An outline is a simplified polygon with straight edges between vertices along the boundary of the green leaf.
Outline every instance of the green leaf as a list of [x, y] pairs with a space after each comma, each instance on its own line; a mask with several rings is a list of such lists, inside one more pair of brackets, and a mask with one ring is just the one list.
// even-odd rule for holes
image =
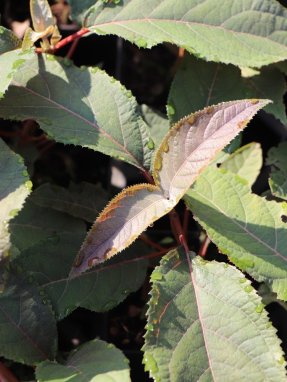
[[48, 359], [52, 359], [55, 357], [57, 345], [57, 334], [56, 323], [51, 308], [43, 303], [37, 288], [25, 280], [21, 270], [15, 272], [10, 269], [9, 280], [9, 284], [5, 291], [0, 295], [0, 355], [15, 361], [32, 365], [38, 362]]
[[81, 234], [86, 232], [86, 227], [83, 221], [72, 217], [67, 214], [56, 211], [49, 208], [40, 207], [33, 203], [33, 192], [31, 196], [27, 201], [24, 207], [17, 217], [10, 223], [11, 241], [12, 243], [20, 252], [41, 242], [47, 240], [58, 240], [59, 234], [66, 233], [71, 233], [74, 235]]
[[24, 63], [32, 57], [32, 53], [28, 51], [29, 52], [22, 52], [19, 48], [0, 55], [0, 65], [1, 69], [0, 84], [0, 101], [13, 79], [13, 77], [19, 70], [24, 64]]
[[96, 150], [125, 161], [142, 169], [145, 167], [149, 168], [153, 150], [148, 148], [149, 137], [148, 128], [141, 117], [137, 103], [131, 92], [125, 89], [120, 83], [97, 68], [81, 69], [75, 66], [67, 59], [56, 59], [55, 56], [45, 55], [39, 57], [34, 55], [33, 59], [29, 60], [14, 77], [13, 82], [0, 104], [0, 117], [4, 118], [21, 120], [26, 119], [35, 119], [43, 130], [52, 138], [61, 143], [79, 145]]
[[234, 173], [238, 175], [247, 181], [250, 187], [254, 183], [258, 176], [263, 163], [262, 150], [259, 143], [251, 143], [242, 147], [237, 150], [232, 154], [222, 163], [221, 168], [225, 169]]
[[17, 38], [17, 37], [12, 31], [1, 26], [0, 27], [0, 55], [9, 51], [19, 48], [21, 45], [21, 40]]
[[246, 78], [241, 77], [241, 73], [239, 69], [231, 65], [227, 65], [202, 61], [190, 55], [186, 55], [175, 77], [170, 90], [168, 101], [168, 115], [171, 121], [175, 122], [186, 115], [209, 105], [224, 101], [229, 101], [234, 99], [255, 98], [268, 98], [274, 102], [266, 106], [265, 112], [274, 114], [283, 124], [287, 123], [285, 108], [283, 101], [283, 97], [286, 91], [286, 81], [279, 69], [274, 66], [263, 68], [260, 73], [261, 74]]
[[209, 381], [282, 381], [286, 381], [284, 356], [275, 330], [270, 323], [263, 304], [250, 283], [239, 270], [227, 264], [215, 262], [206, 262], [198, 257], [189, 260], [190, 266], [182, 250], [175, 250], [166, 255], [151, 276], [152, 283], [151, 298], [149, 302], [147, 332], [145, 336], [144, 355], [145, 366], [154, 380], [163, 382], [176, 381], [184, 382]]
[[80, 0], [82, 1], [74, 0], [68, 0], [71, 6], [71, 9], [73, 18], [80, 19], [78, 20], [83, 21], [85, 12], [93, 5], [95, 4], [95, 0]]
[[114, 347], [113, 345], [97, 339], [86, 343], [70, 354], [66, 362], [62, 365], [58, 363], [46, 361], [37, 366], [36, 373], [37, 381], [42, 382], [52, 381], [63, 382], [80, 382], [88, 382], [92, 381], [97, 382], [131, 382], [127, 357], [123, 355], [121, 351]]
[[109, 310], [116, 306], [126, 298], [128, 294], [137, 290], [143, 283], [146, 275], [148, 260], [144, 258], [147, 251], [147, 247], [139, 242], [134, 245], [122, 254], [114, 259], [86, 273], [74, 278], [69, 278], [69, 273], [76, 254], [85, 236], [85, 232], [80, 233], [63, 233], [59, 232], [57, 236], [37, 243], [33, 246], [22, 252], [15, 260], [15, 264], [26, 272], [34, 281], [38, 285], [46, 300], [49, 301], [58, 320], [62, 319], [78, 307], [82, 307], [93, 311], [104, 312]]
[[235, 4], [234, 0], [227, 0], [223, 3], [216, 0], [212, 0], [201, 2], [197, 0], [181, 1], [176, 4], [170, 0], [122, 0], [118, 5], [108, 4], [99, 1], [87, 12], [84, 25], [97, 34], [115, 34], [137, 44], [140, 47], [149, 48], [162, 42], [170, 42], [186, 49], [197, 56], [208, 60], [234, 64], [240, 66], [258, 67], [286, 59], [287, 55], [287, 10], [275, 0], [237, 0]]
[[241, 269], [247, 272], [258, 281], [264, 281], [269, 284], [272, 290], [277, 293], [279, 299], [287, 300], [287, 269], [286, 265], [287, 227], [283, 220], [287, 213], [286, 204], [267, 201], [263, 198], [251, 193], [249, 186], [236, 175], [219, 169], [208, 168], [198, 179], [194, 185], [188, 192], [184, 199], [198, 221], [207, 232], [208, 236], [218, 247], [221, 252], [228, 255], [229, 259]]
[[112, 200], [99, 216], [85, 239], [70, 275], [75, 276], [96, 265], [110, 258], [127, 247], [152, 223], [169, 212], [179, 201], [204, 168], [208, 165], [218, 152], [234, 138], [246, 125], [255, 113], [269, 101], [263, 100], [245, 100], [224, 103], [204, 109], [183, 119], [171, 129], [162, 142], [155, 155], [153, 173], [156, 185], [144, 184], [130, 187], [121, 192], [117, 197]]
[[16, 154], [6, 145], [2, 139], [0, 139], [0, 259], [6, 254], [9, 249], [10, 245], [9, 221], [15, 216], [16, 216], [23, 205], [26, 198], [30, 192], [32, 184], [29, 179], [27, 171], [22, 158]]
[[107, 194], [100, 186], [85, 182], [78, 184], [70, 184], [68, 189], [56, 185], [52, 185], [48, 183], [44, 184], [35, 190], [33, 194], [33, 202], [41, 207], [48, 207], [84, 220], [92, 223], [104, 207], [108, 201], [107, 198]]
[[269, 180], [269, 184], [272, 194], [277, 197], [283, 199], [287, 200], [287, 142], [282, 142], [278, 147], [274, 147], [270, 149], [267, 160], [266, 164], [271, 166], [271, 172]]

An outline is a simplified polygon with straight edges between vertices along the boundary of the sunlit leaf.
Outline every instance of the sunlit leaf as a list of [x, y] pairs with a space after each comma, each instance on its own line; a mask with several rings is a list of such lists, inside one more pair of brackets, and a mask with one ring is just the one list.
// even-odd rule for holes
[[240, 178], [233, 173], [214, 168], [208, 168], [199, 178], [187, 194], [185, 200], [198, 221], [206, 231], [209, 237], [218, 247], [221, 252], [227, 255], [232, 262], [252, 276], [256, 280], [266, 282], [273, 291], [277, 293], [279, 299], [287, 300], [287, 255], [286, 251], [287, 241], [287, 227], [285, 220], [287, 213], [286, 204], [273, 201], [268, 201], [264, 198], [251, 193], [249, 186]]
[[198, 257], [191, 259], [189, 264], [184, 253], [180, 250], [171, 252], [162, 258], [160, 266], [156, 267], [151, 276], [152, 284], [151, 297], [149, 302], [147, 332], [145, 336], [144, 355], [145, 368], [156, 381], [166, 382], [175, 381], [186, 382], [209, 381], [286, 381], [284, 356], [275, 330], [272, 326], [265, 311], [261, 300], [243, 274], [233, 266], [213, 261], [207, 262]]
[[33, 26], [35, 31], [38, 32], [43, 32], [49, 28], [49, 27], [54, 25], [54, 19], [52, 14], [51, 9], [47, 0], [30, 0], [30, 9]]
[[129, 362], [122, 352], [113, 345], [97, 339], [86, 343], [71, 353], [65, 363], [61, 364], [54, 362], [46, 361], [38, 365], [36, 371], [37, 381], [42, 382], [52, 381], [63, 382], [79, 381], [84, 382], [130, 382]]

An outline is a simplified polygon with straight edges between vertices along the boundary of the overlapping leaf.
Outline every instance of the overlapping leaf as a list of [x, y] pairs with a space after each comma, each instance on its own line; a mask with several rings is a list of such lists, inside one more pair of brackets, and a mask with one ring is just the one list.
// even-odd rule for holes
[[150, 131], [151, 139], [150, 144], [155, 146], [157, 148], [160, 144], [162, 140], [169, 130], [170, 126], [169, 120], [158, 112], [157, 112], [151, 108], [146, 105], [141, 105], [141, 110], [144, 121], [145, 121], [150, 129]]
[[84, 344], [75, 351], [71, 353], [66, 362], [62, 365], [58, 363], [46, 361], [37, 366], [36, 373], [37, 381], [42, 382], [52, 381], [62, 382], [75, 381], [87, 382], [94, 381], [131, 382], [127, 357], [123, 355], [121, 351], [116, 348], [112, 345], [100, 340], [94, 340]]
[[245, 78], [241, 77], [240, 70], [234, 66], [208, 62], [203, 61], [189, 55], [186, 55], [175, 77], [170, 90], [168, 102], [168, 114], [171, 121], [175, 122], [186, 115], [211, 104], [235, 99], [254, 98], [268, 98], [274, 102], [266, 106], [265, 112], [274, 114], [283, 124], [287, 123], [285, 108], [283, 101], [283, 97], [286, 91], [286, 81], [279, 69], [274, 66], [262, 68], [260, 73], [251, 77]]
[[241, 131], [256, 112], [268, 102], [263, 100], [244, 100], [220, 104], [196, 113], [182, 120], [171, 129], [161, 144], [155, 156], [154, 165], [154, 176], [157, 186], [143, 185], [134, 186], [123, 191], [107, 206], [96, 221], [83, 244], [71, 274], [76, 275], [97, 264], [111, 257], [128, 246], [151, 224], [172, 209], [194, 181], [199, 174], [222, 148], [228, 143]]
[[26, 198], [30, 192], [32, 184], [29, 180], [27, 171], [22, 159], [19, 155], [15, 154], [0, 138], [0, 260], [10, 246], [10, 236], [8, 228], [8, 223], [18, 212], [21, 208]]
[[238, 175], [242, 178], [247, 180], [250, 187], [254, 183], [258, 176], [263, 163], [262, 150], [259, 143], [251, 143], [240, 148], [233, 153], [222, 163], [221, 167]]
[[14, 275], [10, 270], [9, 284], [6, 290], [0, 296], [0, 355], [18, 362], [34, 365], [35, 363], [43, 361], [47, 359], [54, 359], [57, 347], [57, 331], [54, 317], [51, 308], [43, 302], [36, 287], [30, 284], [17, 272]]
[[6, 52], [19, 48], [21, 45], [21, 40], [17, 38], [17, 37], [12, 31], [1, 26], [0, 29], [0, 55]]
[[271, 174], [269, 179], [269, 183], [271, 190], [272, 194], [279, 198], [287, 200], [287, 142], [282, 142], [278, 147], [274, 147], [269, 151], [267, 160], [267, 164], [272, 166], [271, 169]]
[[287, 209], [285, 204], [267, 200], [251, 193], [249, 186], [234, 174], [213, 168], [206, 170], [188, 192], [185, 199], [189, 207], [205, 230], [210, 238], [218, 247], [220, 251], [228, 256], [238, 267], [247, 272], [258, 281], [264, 281], [269, 284], [272, 290], [277, 293], [279, 299], [287, 300], [287, 255], [286, 251], [287, 241], [287, 226], [285, 220]]
[[197, 257], [192, 260], [192, 269], [190, 269], [186, 256], [180, 250], [171, 252], [162, 259], [160, 266], [155, 269], [151, 277], [153, 283], [149, 305], [148, 315], [147, 332], [145, 336], [144, 357], [146, 368], [155, 381], [167, 382], [172, 381], [192, 382], [201, 381], [225, 381], [228, 375], [228, 380], [240, 381], [247, 380], [254, 382], [261, 380], [280, 381], [286, 381], [284, 356], [274, 329], [270, 323], [261, 300], [243, 274], [234, 267], [223, 263], [207, 262]]
[[126, 161], [140, 168], [149, 167], [153, 150], [148, 147], [149, 137], [148, 129], [140, 115], [137, 104], [130, 91], [128, 91], [118, 82], [99, 69], [80, 69], [73, 65], [70, 61], [57, 59], [53, 56], [36, 56], [28, 61], [14, 77], [13, 82], [0, 104], [0, 117], [5, 118], [21, 120], [29, 118], [37, 121], [43, 130], [47, 132], [50, 137], [62, 143], [79, 145], [93, 149]]
[[92, 31], [99, 34], [115, 34], [135, 43], [140, 47], [151, 47], [162, 42], [169, 42], [185, 48], [192, 53], [207, 60], [216, 61], [242, 66], [258, 67], [286, 59], [287, 55], [287, 18], [287, 10], [275, 0], [237, 0], [235, 4], [234, 0], [228, 0], [223, 3], [216, 0], [212, 0], [201, 2], [197, 0], [181, 1], [175, 4], [169, 0], [152, 0], [148, 1], [136, 0], [123, 0], [118, 5], [106, 4], [98, 0], [87, 13], [84, 24]]

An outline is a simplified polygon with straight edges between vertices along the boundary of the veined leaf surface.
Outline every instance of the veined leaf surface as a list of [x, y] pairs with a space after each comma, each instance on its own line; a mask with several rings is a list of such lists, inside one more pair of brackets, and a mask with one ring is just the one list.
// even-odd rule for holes
[[279, 198], [287, 200], [287, 142], [282, 142], [278, 147], [274, 147], [270, 149], [267, 160], [267, 164], [272, 166], [271, 169], [271, 174], [269, 179], [269, 183], [272, 194]]
[[70, 275], [76, 275], [109, 258], [128, 246], [151, 224], [170, 211], [177, 203], [199, 174], [222, 148], [228, 143], [243, 129], [254, 114], [269, 101], [263, 100], [245, 100], [220, 104], [196, 113], [182, 120], [170, 130], [157, 151], [154, 162], [154, 175], [157, 186], [145, 184], [131, 187], [119, 194], [104, 210], [96, 221], [88, 234]]
[[165, 196], [170, 199], [176, 202], [181, 198], [203, 169], [208, 165], [212, 158], [240, 132], [259, 109], [265, 106], [270, 101], [262, 100], [243, 100], [241, 101], [233, 101], [211, 106], [183, 119], [175, 125], [164, 139], [155, 156], [154, 163], [154, 176], [156, 184], [162, 189]]
[[71, 353], [64, 365], [58, 363], [46, 361], [38, 365], [36, 371], [37, 381], [42, 382], [52, 381], [63, 382], [73, 381], [90, 382], [92, 381], [97, 382], [131, 382], [128, 361], [121, 351], [113, 345], [97, 339], [86, 343]]
[[0, 259], [1, 259], [10, 246], [10, 235], [8, 227], [8, 224], [11, 219], [16, 216], [19, 211], [22, 207], [26, 198], [30, 193], [32, 185], [28, 177], [28, 173], [21, 157], [13, 152], [4, 142], [1, 138], [0, 140]]
[[190, 269], [185, 254], [180, 250], [175, 250], [166, 255], [151, 276], [152, 283], [151, 298], [149, 302], [147, 332], [145, 336], [144, 357], [146, 368], [155, 381], [167, 382], [174, 381], [186, 382], [209, 381], [226, 381], [226, 375], [230, 381], [286, 381], [284, 356], [275, 330], [270, 323], [261, 300], [243, 274], [233, 266], [213, 261], [208, 263], [197, 257], [192, 260], [192, 269]]
[[141, 117], [137, 103], [131, 92], [127, 90], [117, 81], [98, 68], [86, 69], [81, 69], [73, 65], [70, 61], [59, 59], [49, 55], [38, 56], [34, 55], [33, 59], [23, 65], [13, 79], [13, 84], [9, 88], [4, 98], [0, 103], [0, 117], [19, 120], [28, 119], [35, 119], [49, 136], [61, 143], [79, 145], [96, 150], [125, 161], [140, 168], [149, 168], [153, 151], [148, 147], [149, 137], [148, 128]]
[[85, 25], [92, 31], [99, 34], [115, 34], [135, 43], [140, 47], [149, 48], [161, 42], [169, 42], [185, 48], [192, 53], [207, 60], [229, 63], [240, 66], [258, 67], [287, 59], [287, 10], [275, 0], [225, 0], [224, 3], [216, 0], [198, 1], [199, 0], [180, 1], [176, 5], [170, 0], [123, 0], [118, 4], [105, 4], [101, 1], [97, 1], [86, 14]]
[[286, 203], [278, 203], [274, 201], [267, 201], [263, 198], [251, 193], [249, 186], [233, 173], [214, 168], [207, 168], [186, 195], [185, 200], [196, 218], [206, 231], [211, 240], [216, 244], [221, 252], [227, 255], [233, 263], [243, 270], [247, 272], [259, 282], [264, 281], [269, 284], [272, 290], [277, 293], [279, 299], [287, 300], [287, 255], [286, 251], [287, 243], [287, 226], [283, 219], [287, 213]]
[[71, 275], [74, 276], [106, 260], [127, 247], [150, 225], [171, 210], [175, 205], [165, 198], [159, 188], [150, 184], [140, 184], [126, 189], [115, 197], [108, 205], [99, 216], [87, 236], [74, 265]]

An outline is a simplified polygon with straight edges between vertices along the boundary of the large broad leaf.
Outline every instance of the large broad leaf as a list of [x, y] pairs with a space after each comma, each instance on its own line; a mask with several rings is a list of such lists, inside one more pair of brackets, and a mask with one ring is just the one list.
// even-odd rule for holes
[[275, 0], [227, 0], [223, 3], [216, 0], [200, 1], [196, 0], [180, 1], [176, 5], [170, 0], [123, 0], [117, 5], [105, 2], [99, 1], [88, 11], [85, 21], [85, 26], [96, 33], [101, 34], [115, 34], [135, 43], [140, 47], [151, 47], [164, 41], [173, 43], [186, 49], [192, 53], [207, 60], [216, 61], [242, 66], [258, 67], [286, 59], [287, 55], [287, 10]]
[[148, 260], [144, 258], [147, 253], [147, 247], [141, 243], [137, 242], [121, 255], [90, 271], [72, 279], [69, 278], [69, 273], [76, 254], [85, 236], [85, 232], [80, 233], [59, 233], [53, 238], [49, 238], [44, 241], [39, 242], [32, 247], [22, 252], [15, 261], [16, 266], [20, 267], [39, 287], [44, 299], [49, 301], [58, 320], [62, 319], [78, 307], [82, 307], [93, 311], [102, 312], [108, 311], [116, 306], [126, 298], [131, 292], [135, 292], [143, 283], [146, 275]]
[[31, 190], [32, 184], [29, 180], [27, 171], [22, 158], [16, 154], [0, 139], [0, 260], [8, 250], [10, 246], [9, 222], [18, 212], [22, 207], [26, 198], [29, 194]]
[[168, 199], [178, 201], [198, 176], [200, 172], [204, 169], [220, 150], [225, 146], [244, 128], [248, 122], [258, 110], [266, 105], [268, 101], [248, 100], [241, 101], [232, 101], [212, 106], [183, 119], [168, 133], [155, 156], [154, 165], [154, 176], [156, 184], [160, 187], [165, 195]]
[[1, 70], [0, 83], [0, 100], [4, 95], [4, 94], [8, 88], [13, 79], [13, 77], [25, 63], [28, 60], [33, 57], [33, 53], [28, 51], [29, 52], [22, 52], [19, 48], [0, 55], [0, 66]]
[[214, 262], [207, 262], [197, 257], [188, 263], [186, 256], [180, 251], [172, 251], [162, 259], [160, 266], [156, 268], [151, 276], [152, 282], [151, 298], [149, 304], [147, 330], [145, 337], [144, 353], [144, 361], [147, 369], [155, 381], [167, 382], [172, 381], [188, 382], [207, 381], [286, 381], [284, 356], [275, 330], [270, 323], [261, 300], [243, 274], [234, 267], [223, 263]]
[[57, 59], [53, 56], [36, 56], [29, 60], [13, 78], [13, 85], [8, 90], [4, 98], [0, 103], [0, 117], [19, 120], [28, 119], [35, 119], [43, 130], [47, 132], [50, 137], [62, 143], [79, 145], [93, 149], [126, 161], [142, 169], [145, 167], [149, 168], [153, 149], [148, 147], [149, 137], [148, 128], [141, 117], [136, 101], [132, 94], [119, 83], [98, 68], [86, 69], [81, 69], [73, 65], [70, 61]]
[[56, 185], [44, 184], [35, 190], [33, 194], [33, 202], [42, 207], [48, 207], [58, 211], [67, 213], [73, 216], [92, 223], [105, 206], [108, 201], [107, 198], [107, 194], [100, 186], [85, 182], [78, 184], [70, 184], [68, 189]]
[[247, 180], [250, 187], [254, 183], [258, 176], [263, 163], [262, 150], [259, 143], [251, 143], [240, 148], [233, 153], [222, 163], [221, 167], [238, 175], [242, 178]]
[[236, 99], [251, 98], [269, 98], [274, 102], [266, 106], [266, 111], [275, 115], [283, 124], [287, 123], [285, 108], [283, 101], [283, 97], [286, 91], [286, 82], [284, 77], [275, 66], [263, 68], [259, 74], [246, 78], [242, 77], [239, 69], [231, 65], [227, 65], [202, 61], [190, 55], [186, 55], [175, 77], [170, 90], [167, 109], [170, 120], [175, 122], [190, 113], [215, 103]]
[[278, 147], [274, 147], [269, 151], [267, 160], [267, 164], [272, 166], [271, 169], [271, 174], [269, 180], [269, 184], [273, 195], [282, 199], [287, 200], [287, 142], [282, 142]]
[[18, 362], [34, 365], [36, 363], [48, 359], [54, 359], [57, 346], [57, 332], [55, 320], [51, 309], [49, 305], [42, 301], [38, 289], [31, 284], [29, 284], [19, 272], [14, 273], [10, 270], [9, 284], [6, 290], [0, 296], [0, 355]]
[[66, 362], [62, 365], [58, 363], [46, 361], [37, 366], [36, 373], [37, 381], [42, 382], [52, 381], [63, 382], [91, 382], [89, 381], [98, 382], [131, 382], [128, 361], [121, 351], [114, 347], [114, 345], [98, 340], [93, 340], [79, 347], [76, 351], [72, 352]]
[[172, 209], [194, 181], [199, 174], [222, 148], [228, 143], [241, 131], [256, 112], [268, 102], [263, 100], [245, 100], [220, 104], [196, 113], [182, 120], [171, 129], [161, 144], [155, 156], [154, 165], [154, 176], [157, 186], [144, 184], [128, 188], [118, 195], [104, 210], [94, 224], [85, 241], [75, 262], [71, 275], [76, 275], [101, 262], [111, 257], [128, 246], [151, 224]]
[[284, 222], [287, 211], [286, 205], [272, 201], [267, 201], [263, 198], [251, 193], [248, 185], [237, 176], [229, 172], [214, 168], [206, 170], [188, 192], [185, 200], [196, 218], [206, 231], [211, 240], [217, 245], [220, 251], [228, 256], [238, 267], [247, 272], [258, 281], [264, 281], [269, 284], [272, 290], [277, 293], [279, 299], [287, 300], [287, 254], [286, 250], [287, 244], [287, 226]]
[[21, 45], [21, 40], [17, 38], [17, 37], [12, 31], [1, 26], [0, 29], [0, 55], [6, 52], [19, 48]]

